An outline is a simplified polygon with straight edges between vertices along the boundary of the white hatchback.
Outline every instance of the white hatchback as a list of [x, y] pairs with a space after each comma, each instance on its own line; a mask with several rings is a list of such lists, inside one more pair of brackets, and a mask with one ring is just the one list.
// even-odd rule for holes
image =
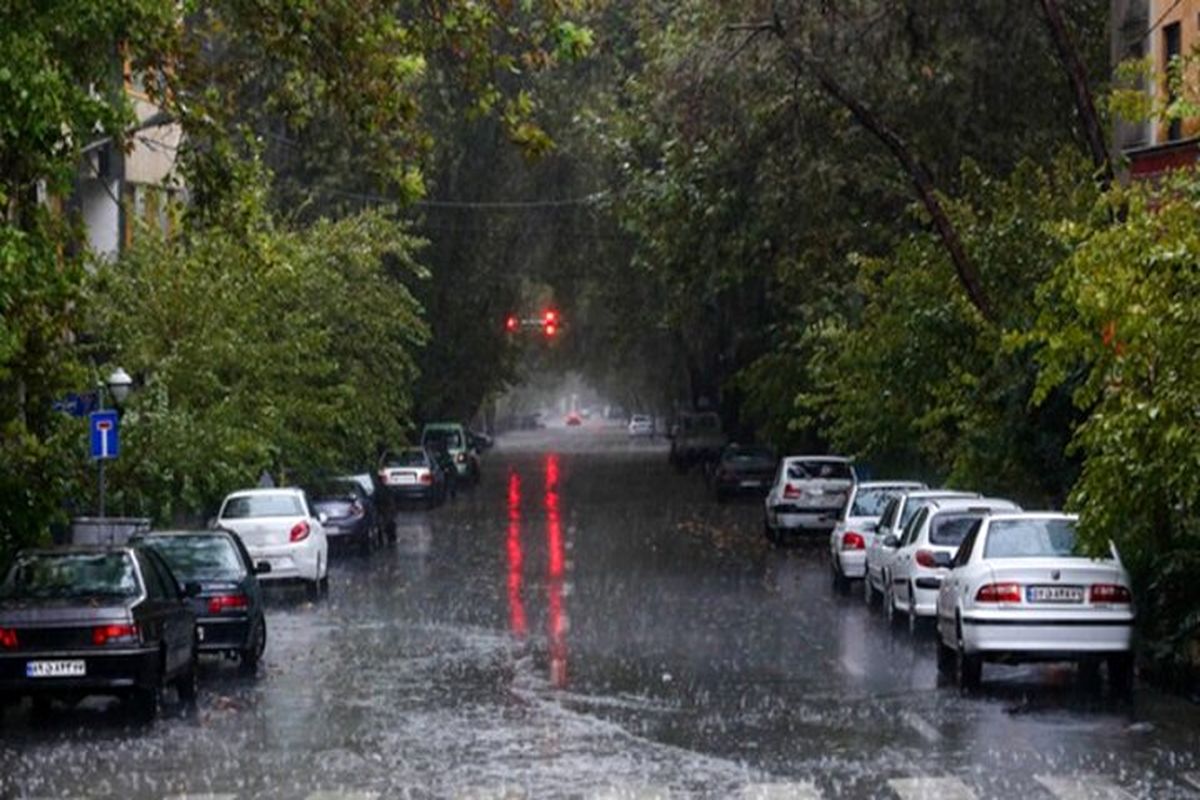
[[911, 481], [870, 481], [855, 484], [852, 488], [847, 506], [830, 536], [831, 563], [835, 582], [842, 586], [847, 580], [862, 578], [865, 574], [867, 549], [874, 541], [876, 528], [888, 500], [897, 493], [925, 489], [925, 484]]
[[311, 595], [316, 595], [328, 585], [328, 544], [321, 517], [313, 514], [304, 492], [294, 488], [269, 488], [238, 491], [228, 495], [214, 524], [238, 534], [255, 563], [265, 561], [270, 564], [270, 571], [259, 576], [260, 581], [300, 580], [308, 584]]
[[1091, 558], [1077, 554], [1074, 516], [1057, 513], [1026, 513], [989, 516], [963, 542], [941, 587], [937, 602], [938, 666], [944, 672], [954, 672], [962, 689], [978, 687], [984, 662], [1078, 661], [1084, 669], [1095, 670], [1103, 659], [1107, 664], [1109, 681], [1114, 691], [1122, 694], [1132, 689], [1132, 642], [1135, 613], [1129, 577], [1113, 547], [1109, 558]]

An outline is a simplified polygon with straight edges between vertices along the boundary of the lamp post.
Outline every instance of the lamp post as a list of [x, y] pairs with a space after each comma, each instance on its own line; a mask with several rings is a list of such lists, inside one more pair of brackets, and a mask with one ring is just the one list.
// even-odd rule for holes
[[[98, 404], [99, 410], [103, 411], [105, 390], [111, 395], [114, 406], [119, 411], [127, 399], [131, 390], [133, 381], [130, 375], [121, 367], [117, 367], [104, 382], [98, 382]], [[102, 519], [106, 517], [106, 493], [105, 462], [107, 458], [97, 458], [98, 470], [98, 517]]]

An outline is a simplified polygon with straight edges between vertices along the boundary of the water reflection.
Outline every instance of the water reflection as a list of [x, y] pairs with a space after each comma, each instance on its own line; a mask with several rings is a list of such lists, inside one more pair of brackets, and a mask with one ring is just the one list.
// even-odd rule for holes
[[507, 499], [508, 515], [508, 525], [506, 545], [507, 561], [507, 593], [509, 609], [510, 628], [515, 635], [523, 638], [527, 633], [526, 616], [521, 594], [522, 588], [522, 571], [523, 557], [521, 539], [521, 484], [519, 474], [514, 470], [510, 470], [509, 475]]
[[566, 633], [568, 622], [564, 601], [564, 550], [559, 503], [559, 463], [557, 454], [548, 454], [545, 463], [545, 504], [548, 558], [547, 562], [548, 634], [551, 683], [557, 688], [565, 688], [568, 682]]

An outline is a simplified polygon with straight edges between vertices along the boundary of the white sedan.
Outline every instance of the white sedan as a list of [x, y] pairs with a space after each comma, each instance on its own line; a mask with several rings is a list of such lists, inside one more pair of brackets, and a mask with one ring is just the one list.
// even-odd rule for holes
[[889, 499], [899, 493], [927, 488], [922, 483], [909, 481], [870, 481], [856, 484], [851, 490], [847, 506], [830, 536], [830, 554], [835, 583], [842, 587], [848, 580], [862, 578], [865, 574], [867, 548], [873, 543], [878, 522]]
[[968, 690], [980, 685], [983, 662], [1079, 661], [1083, 669], [1095, 670], [1102, 659], [1107, 662], [1109, 682], [1115, 693], [1127, 693], [1132, 687], [1132, 641], [1135, 612], [1129, 578], [1114, 549], [1108, 558], [1098, 559], [1077, 555], [1074, 516], [1057, 513], [1024, 513], [989, 516], [964, 541], [940, 590], [937, 603], [938, 666], [945, 673], [954, 672], [961, 687]]
[[889, 620], [895, 621], [901, 613], [907, 615], [910, 629], [915, 632], [919, 618], [935, 618], [938, 592], [945, 574], [959, 547], [971, 530], [989, 514], [1021, 511], [1020, 507], [1009, 500], [993, 498], [957, 498], [932, 500], [919, 511], [906, 530], [891, 560], [884, 597], [885, 609]]
[[303, 490], [293, 488], [246, 489], [232, 493], [225, 500], [215, 521], [216, 526], [234, 532], [239, 536], [255, 563], [265, 561], [270, 564], [270, 571], [258, 577], [260, 581], [300, 580], [309, 585], [310, 596], [317, 596], [328, 584], [328, 544], [323, 525], [324, 515], [314, 515]]
[[777, 541], [782, 534], [790, 532], [813, 532], [828, 533], [834, 526], [846, 507], [849, 493], [858, 479], [849, 458], [835, 456], [788, 456], [781, 460], [771, 488], [764, 502], [764, 527], [768, 540]]
[[627, 427], [628, 434], [631, 438], [642, 437], [653, 437], [655, 430], [654, 421], [652, 417], [648, 415], [636, 414], [631, 417]]

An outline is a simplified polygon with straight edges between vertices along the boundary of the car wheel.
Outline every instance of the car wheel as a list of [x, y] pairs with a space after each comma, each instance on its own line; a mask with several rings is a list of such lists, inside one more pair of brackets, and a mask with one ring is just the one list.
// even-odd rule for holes
[[764, 537], [772, 544], [777, 546], [780, 542], [779, 532], [771, 526], [768, 520], [764, 517], [763, 525]]
[[50, 713], [52, 705], [52, 698], [47, 695], [34, 695], [31, 699], [32, 712], [34, 716], [39, 718], [47, 716]]
[[1127, 697], [1132, 693], [1134, 680], [1134, 661], [1131, 653], [1122, 653], [1109, 656], [1107, 660], [1108, 680], [1110, 688], [1113, 694], [1122, 697]]
[[961, 621], [958, 628], [958, 637], [956, 653], [957, 668], [956, 675], [960, 690], [965, 693], [977, 690], [981, 686], [982, 670], [982, 657], [977, 654], [968, 654], [965, 650], [965, 644], [962, 637], [961, 626]]
[[395, 544], [397, 540], [397, 527], [394, 519], [390, 519], [386, 526], [386, 534], [388, 543]]
[[863, 580], [864, 601], [868, 607], [874, 606], [877, 598], [877, 594], [871, 582], [869, 570], [864, 573]]
[[255, 672], [265, 650], [267, 635], [265, 620], [260, 618], [253, 640], [247, 647], [240, 652], [240, 670], [244, 673], [250, 674]]
[[836, 558], [836, 556], [831, 562], [832, 584], [834, 591], [840, 594], [846, 594], [849, 588], [849, 581], [841, 571]]
[[915, 611], [915, 590], [911, 583], [908, 590], [909, 594], [908, 626], [910, 635], [914, 636], [918, 633], [918, 629], [920, 625], [920, 620]]
[[894, 590], [890, 577], [885, 576], [885, 587], [883, 596], [886, 618], [889, 623], [893, 625], [898, 623], [899, 619], [899, 612], [895, 605]]
[[133, 690], [128, 699], [134, 717], [141, 722], [146, 723], [152, 722], [158, 715], [161, 697], [161, 691], [163, 676], [162, 672], [163, 668], [161, 662], [150, 685], [139, 686]]
[[175, 680], [174, 684], [179, 700], [186, 705], [192, 705], [196, 702], [198, 691], [197, 656], [194, 650], [189, 664], [182, 674]]
[[936, 638], [937, 656], [937, 668], [940, 675], [945, 676], [950, 675], [954, 671], [956, 655], [954, 649], [946, 644], [939, 633]]

